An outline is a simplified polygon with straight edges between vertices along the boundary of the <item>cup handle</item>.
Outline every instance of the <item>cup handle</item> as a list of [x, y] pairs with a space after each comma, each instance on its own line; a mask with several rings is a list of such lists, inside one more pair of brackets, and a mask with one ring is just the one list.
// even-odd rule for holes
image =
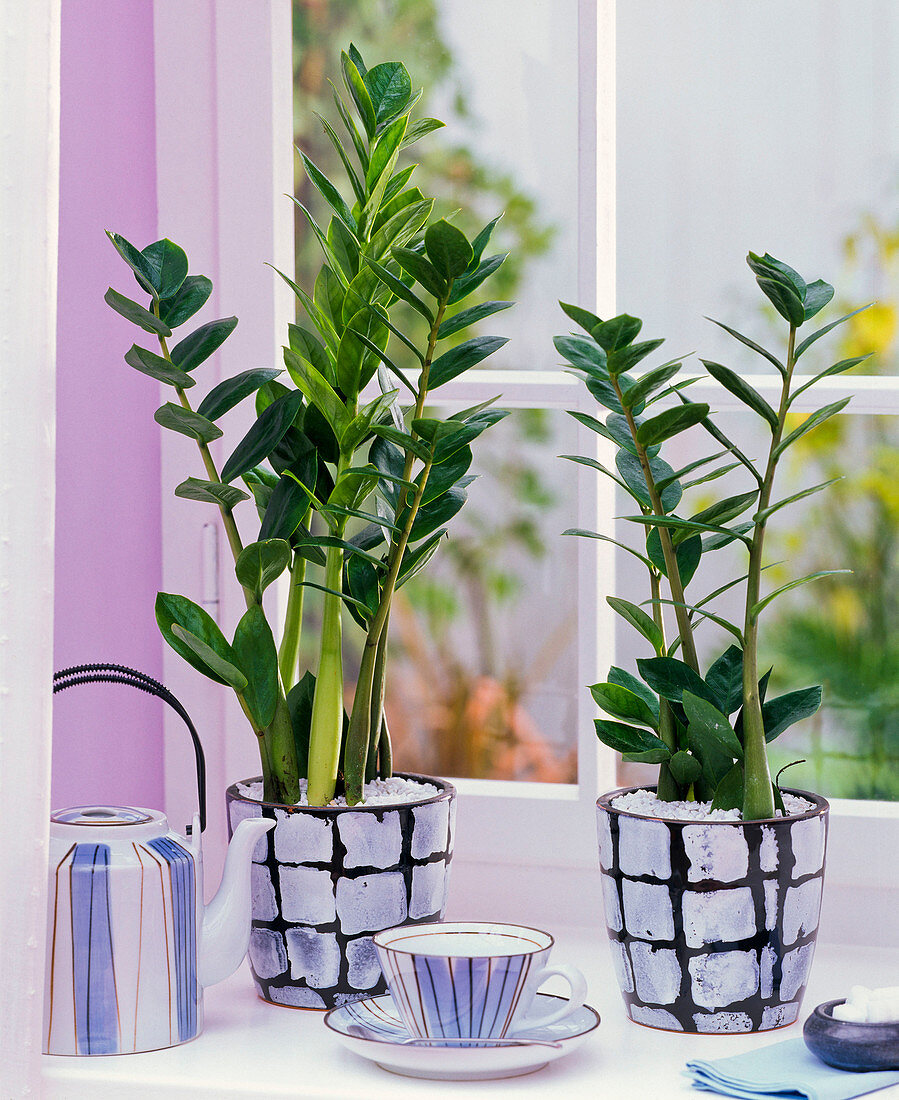
[[529, 1015], [509, 1033], [525, 1031], [546, 1026], [564, 1019], [582, 1007], [587, 994], [587, 985], [586, 980], [580, 970], [571, 965], [563, 964], [556, 966], [549, 966], [542, 969], [537, 976], [537, 988], [541, 985], [546, 978], [552, 975], [559, 975], [567, 981], [570, 987], [569, 998], [557, 1008], [540, 1016]]

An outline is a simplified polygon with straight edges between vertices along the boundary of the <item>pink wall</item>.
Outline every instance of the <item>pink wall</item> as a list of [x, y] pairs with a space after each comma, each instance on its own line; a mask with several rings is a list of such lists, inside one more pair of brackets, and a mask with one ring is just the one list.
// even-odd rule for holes
[[[162, 653], [152, 607], [161, 576], [160, 497], [160, 431], [152, 416], [160, 401], [158, 384], [128, 367], [121, 358], [132, 342], [151, 339], [109, 309], [102, 299], [108, 285], [139, 299], [139, 289], [103, 232], [115, 229], [141, 248], [157, 237], [153, 30], [152, 0], [81, 0], [62, 5], [60, 234], [59, 262], [55, 668], [95, 661], [113, 661], [161, 677]], [[161, 703], [126, 686], [91, 685], [60, 692], [55, 701], [52, 800], [54, 807], [100, 801], [163, 806]]]

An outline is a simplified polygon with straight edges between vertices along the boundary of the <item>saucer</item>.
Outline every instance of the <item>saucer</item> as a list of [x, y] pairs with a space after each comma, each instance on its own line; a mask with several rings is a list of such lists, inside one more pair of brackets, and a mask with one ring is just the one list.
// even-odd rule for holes
[[[522, 1032], [508, 1040], [459, 1040], [460, 1045], [445, 1045], [442, 1041], [414, 1040], [400, 1019], [391, 997], [387, 994], [350, 1003], [331, 1010], [324, 1017], [325, 1024], [346, 1048], [391, 1072], [406, 1076], [446, 1080], [485, 1080], [520, 1076], [534, 1072], [577, 1048], [600, 1023], [599, 1014], [586, 1004], [564, 1020]], [[535, 1007], [542, 1006], [546, 1012], [563, 997], [537, 993]]]

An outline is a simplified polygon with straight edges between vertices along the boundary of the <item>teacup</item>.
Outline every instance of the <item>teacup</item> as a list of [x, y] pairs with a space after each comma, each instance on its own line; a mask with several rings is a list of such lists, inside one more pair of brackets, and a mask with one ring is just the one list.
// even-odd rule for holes
[[[550, 933], [512, 924], [459, 922], [409, 925], [376, 932], [373, 939], [396, 1009], [412, 1037], [443, 1039], [501, 1039], [563, 1020], [582, 1006], [587, 990], [583, 974], [571, 965], [547, 966], [547, 960], [554, 942]], [[550, 975], [561, 975], [570, 985], [570, 997], [551, 1011], [531, 1014], [538, 987]]]

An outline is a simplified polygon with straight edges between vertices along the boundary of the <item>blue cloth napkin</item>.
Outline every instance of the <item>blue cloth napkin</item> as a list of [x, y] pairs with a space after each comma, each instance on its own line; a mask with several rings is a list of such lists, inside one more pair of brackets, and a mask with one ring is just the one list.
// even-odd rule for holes
[[[687, 1063], [685, 1074], [690, 1077], [695, 1088], [750, 1100], [768, 1100], [772, 1097], [783, 1097], [798, 1100], [846, 1100], [892, 1086], [899, 1086], [899, 1071], [852, 1072], [828, 1066], [809, 1051], [802, 1038], [796, 1038], [742, 1054], [712, 1061], [693, 1060]], [[899, 1097], [899, 1088], [889, 1093], [890, 1098]]]

